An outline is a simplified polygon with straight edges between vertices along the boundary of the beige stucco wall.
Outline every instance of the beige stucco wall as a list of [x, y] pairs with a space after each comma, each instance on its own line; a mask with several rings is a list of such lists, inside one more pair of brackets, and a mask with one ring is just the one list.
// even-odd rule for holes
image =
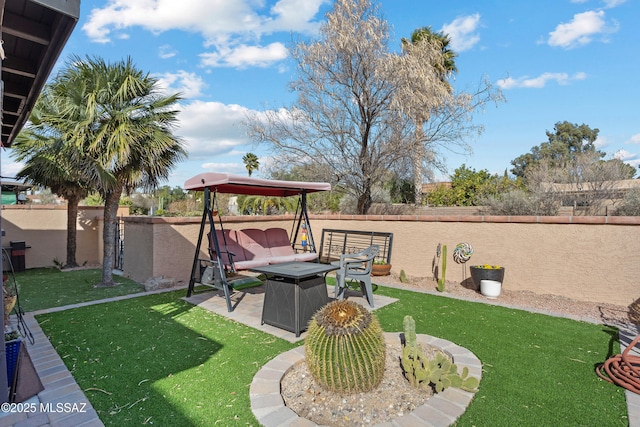
[[[67, 217], [67, 205], [49, 205], [27, 204], [25, 205], [3, 205], [0, 213], [2, 224], [5, 235], [2, 239], [2, 246], [6, 248], [10, 246], [10, 241], [25, 241], [26, 245], [30, 247], [26, 250], [25, 263], [26, 268], [33, 268], [54, 266], [56, 262], [64, 263], [66, 259]], [[103, 207], [80, 206], [77, 221], [77, 236], [76, 259], [79, 264], [95, 265], [102, 263], [103, 253]], [[118, 216], [129, 215], [128, 207], [119, 207]]]
[[[2, 247], [8, 247], [11, 241], [25, 241], [26, 245], [31, 247], [26, 251], [25, 268], [47, 267], [54, 265], [54, 260], [64, 263], [66, 261], [67, 211], [66, 206], [32, 205], [7, 205], [2, 207], [2, 228], [5, 232], [2, 242]], [[98, 207], [80, 207], [77, 224], [77, 240], [76, 259], [79, 264], [87, 263], [94, 264], [102, 261], [98, 254], [98, 248], [99, 244], [97, 231], [99, 226], [98, 218], [101, 218], [103, 209]]]
[[[505, 266], [504, 288], [559, 295], [581, 300], [616, 304], [627, 306], [640, 299], [640, 265], [634, 255], [640, 252], [640, 217], [499, 217], [465, 216], [341, 216], [310, 215], [316, 244], [320, 244], [322, 228], [330, 228], [394, 232], [392, 257], [393, 271], [397, 273], [403, 269], [407, 275], [432, 278], [432, 264], [439, 242], [448, 246], [447, 280], [460, 281], [469, 280], [468, 265], [488, 263]], [[158, 276], [172, 277], [188, 283], [200, 226], [200, 218], [151, 218], [129, 217], [125, 219], [125, 275], [139, 281]], [[282, 227], [290, 231], [293, 218], [289, 216], [270, 217], [224, 217], [226, 229]], [[457, 264], [452, 259], [453, 248], [459, 242], [469, 242], [474, 248], [474, 254], [466, 266]]]

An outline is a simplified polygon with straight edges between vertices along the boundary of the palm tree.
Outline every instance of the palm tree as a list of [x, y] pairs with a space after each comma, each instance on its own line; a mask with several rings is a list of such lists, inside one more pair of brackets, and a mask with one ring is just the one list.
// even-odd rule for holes
[[448, 79], [453, 73], [457, 73], [458, 69], [455, 63], [455, 58], [457, 57], [457, 53], [449, 48], [451, 41], [450, 36], [442, 31], [438, 32], [433, 32], [430, 27], [423, 27], [413, 31], [410, 40], [402, 39], [403, 46], [409, 43], [416, 45], [423, 40], [427, 40], [439, 46], [440, 52], [442, 57], [442, 61], [433, 64], [437, 69], [438, 74], [440, 75], [443, 82], [450, 87]]
[[295, 213], [298, 205], [298, 197], [281, 197], [259, 196], [249, 196], [241, 196], [238, 201], [240, 212], [245, 213], [268, 215], [279, 213]]
[[130, 57], [112, 64], [96, 57], [81, 58], [74, 55], [52, 84], [58, 89], [56, 95], [61, 113], [60, 120], [66, 123], [64, 138], [79, 147], [81, 152], [93, 161], [83, 164], [83, 175], [89, 177], [105, 202], [103, 241], [104, 252], [101, 283], [97, 286], [114, 286], [113, 275], [114, 248], [117, 211], [121, 194], [139, 187], [147, 191], [155, 189], [161, 181], [167, 179], [170, 171], [176, 163], [186, 157], [182, 142], [171, 133], [176, 121], [178, 112], [174, 105], [181, 99], [177, 94], [167, 96], [159, 92], [156, 79], [136, 68]]
[[248, 172], [249, 178], [254, 170], [258, 170], [259, 166], [259, 163], [258, 158], [255, 154], [251, 153], [248, 153], [244, 155], [242, 159]]
[[75, 167], [71, 164], [80, 158], [73, 145], [65, 143], [60, 137], [62, 132], [51, 124], [51, 118], [57, 117], [57, 112], [51, 99], [51, 92], [45, 86], [30, 116], [29, 124], [18, 136], [12, 150], [12, 156], [17, 160], [26, 164], [16, 177], [31, 183], [50, 188], [52, 192], [63, 198], [67, 201], [67, 240], [65, 269], [79, 266], [76, 259], [78, 205], [81, 200], [86, 197], [90, 188], [88, 182], [80, 174], [80, 168]]
[[[433, 32], [430, 27], [423, 27], [413, 31], [410, 40], [402, 39], [403, 48], [407, 50], [409, 45], [418, 46], [425, 42], [437, 47], [440, 53], [440, 58], [431, 64], [435, 69], [436, 73], [448, 92], [451, 93], [453, 90], [448, 80], [450, 76], [458, 71], [455, 62], [457, 54], [449, 48], [451, 40], [448, 34], [441, 32]], [[415, 205], [419, 207], [422, 203], [422, 164], [427, 154], [421, 142], [423, 138], [422, 131], [422, 127], [423, 123], [429, 120], [430, 112], [428, 109], [423, 109], [421, 115], [414, 118], [415, 130], [415, 144], [412, 154], [412, 161], [414, 172], [414, 185]]]

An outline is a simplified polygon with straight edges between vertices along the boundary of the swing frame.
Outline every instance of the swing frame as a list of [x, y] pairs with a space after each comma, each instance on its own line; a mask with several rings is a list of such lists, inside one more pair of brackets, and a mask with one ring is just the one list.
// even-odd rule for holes
[[[317, 253], [307, 211], [307, 194], [320, 191], [331, 191], [330, 183], [272, 180], [248, 177], [234, 174], [209, 172], [196, 175], [185, 182], [184, 190], [199, 191], [204, 191], [204, 205], [187, 294], [189, 298], [194, 292], [195, 285], [197, 280], [202, 280], [202, 262], [209, 263], [212, 268], [214, 287], [223, 291], [228, 311], [232, 313], [231, 294], [233, 287], [227, 277], [227, 270], [222, 261], [222, 254], [226, 251], [231, 268], [231, 272], [235, 272], [233, 257], [227, 250], [221, 252], [221, 243], [226, 246], [226, 242], [220, 242], [216, 231], [215, 216], [218, 217], [220, 230], [224, 239], [224, 231], [222, 218], [214, 212], [217, 193], [279, 197], [300, 196], [299, 208], [294, 217], [293, 229], [289, 236], [291, 245], [294, 250], [301, 224], [306, 224], [307, 238], [307, 247], [313, 253]], [[203, 239], [207, 226], [213, 248], [209, 248], [209, 259], [204, 259], [200, 257]]]

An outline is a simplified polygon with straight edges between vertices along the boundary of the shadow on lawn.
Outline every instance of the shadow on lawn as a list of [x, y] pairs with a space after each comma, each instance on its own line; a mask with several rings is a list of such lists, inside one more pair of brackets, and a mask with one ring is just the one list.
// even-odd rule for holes
[[[152, 422], [157, 425], [194, 425], [194, 419], [189, 417], [183, 405], [186, 397], [180, 387], [187, 382], [198, 380], [199, 372], [207, 361], [222, 349], [223, 345], [207, 336], [207, 332], [199, 326], [202, 319], [189, 313], [194, 306], [182, 301], [172, 301], [163, 295], [147, 296], [143, 305], [140, 298], [91, 306], [38, 316], [38, 320], [44, 330], [98, 413], [105, 425], [138, 425]], [[73, 326], [90, 322], [96, 327], [86, 328]]]

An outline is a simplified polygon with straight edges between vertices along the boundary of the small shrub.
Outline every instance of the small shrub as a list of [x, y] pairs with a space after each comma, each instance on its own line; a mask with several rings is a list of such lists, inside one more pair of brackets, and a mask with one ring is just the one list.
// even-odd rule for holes
[[401, 283], [407, 283], [408, 281], [405, 271], [402, 269], [400, 272], [400, 279]]
[[559, 208], [559, 203], [552, 197], [544, 193], [530, 193], [520, 190], [513, 190], [513, 191], [495, 196], [490, 196], [482, 199], [480, 203], [485, 207], [483, 213], [493, 215], [534, 215], [553, 216], [558, 214]]
[[614, 210], [614, 215], [619, 216], [640, 216], [640, 189], [632, 189], [627, 192], [624, 198], [619, 206]]

